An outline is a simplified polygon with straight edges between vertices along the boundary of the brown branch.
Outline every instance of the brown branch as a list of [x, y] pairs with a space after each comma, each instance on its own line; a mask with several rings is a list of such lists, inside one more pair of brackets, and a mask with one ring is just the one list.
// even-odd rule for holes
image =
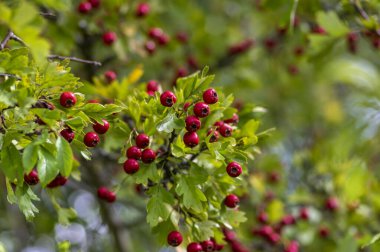
[[51, 55], [47, 57], [49, 58], [47, 59], [52, 60], [60, 60], [60, 61], [68, 59], [68, 60], [82, 63], [89, 64], [97, 66], [101, 66], [102, 64], [101, 62], [89, 60], [81, 59], [76, 57], [64, 56], [55, 55]]
[[[351, 0], [351, 2], [355, 9], [361, 16], [363, 19], [368, 20], [370, 19], [369, 15], [367, 13], [362, 7], [360, 3], [360, 0]], [[380, 30], [376, 29], [375, 31], [378, 36], [380, 36]]]
[[0, 50], [3, 50], [7, 44], [11, 39], [16, 41], [23, 45], [25, 45], [25, 44], [22, 40], [22, 39], [18, 37], [18, 36], [13, 33], [13, 31], [9, 30], [7, 34], [3, 40], [1, 41], [0, 46]]
[[17, 80], [21, 80], [21, 78], [16, 75], [7, 73], [0, 73], [0, 76], [13, 78]]

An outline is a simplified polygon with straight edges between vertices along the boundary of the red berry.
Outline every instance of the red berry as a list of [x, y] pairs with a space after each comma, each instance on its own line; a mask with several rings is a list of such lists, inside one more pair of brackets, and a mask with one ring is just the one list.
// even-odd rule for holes
[[167, 34], [163, 33], [162, 35], [157, 38], [157, 41], [159, 45], [163, 46], [169, 43], [170, 39], [170, 38]]
[[257, 221], [261, 222], [260, 223], [264, 224], [268, 222], [268, 216], [265, 212], [261, 212], [257, 217]]
[[203, 102], [199, 102], [195, 104], [194, 107], [193, 111], [196, 116], [202, 118], [208, 116], [210, 112], [209, 106], [205, 103]]
[[94, 125], [93, 123], [93, 127], [94, 131], [98, 133], [99, 134], [103, 134], [107, 132], [110, 126], [108, 122], [104, 119], [102, 119], [103, 124], [101, 124], [97, 122]]
[[278, 172], [274, 171], [273, 171], [269, 173], [268, 179], [270, 183], [274, 184], [279, 182], [280, 178], [280, 176]]
[[193, 242], [191, 243], [187, 246], [187, 252], [200, 252], [202, 251], [202, 247], [199, 243]]
[[172, 92], [168, 91], [166, 91], [160, 95], [160, 101], [162, 105], [167, 107], [171, 107], [175, 104], [177, 100], [176, 96]]
[[180, 232], [176, 231], [173, 231], [169, 233], [167, 237], [167, 243], [171, 246], [176, 247], [180, 245], [182, 243], [183, 239], [183, 238]]
[[240, 201], [238, 197], [237, 196], [233, 194], [228, 194], [230, 195], [227, 195], [224, 201], [225, 206], [227, 206], [229, 208], [234, 208], [238, 205]]
[[186, 125], [186, 130], [190, 132], [194, 132], [198, 130], [201, 126], [201, 121], [195, 116], [188, 116], [185, 121]]
[[36, 170], [32, 170], [29, 174], [25, 174], [24, 177], [24, 181], [29, 185], [35, 185], [39, 183], [39, 179], [38, 174]]
[[78, 10], [79, 13], [84, 14], [85, 14], [91, 11], [92, 7], [91, 3], [87, 2], [81, 2], [78, 6], [77, 10]]
[[114, 71], [108, 70], [110, 71], [106, 71], [104, 74], [104, 76], [108, 83], [110, 83], [114, 81], [115, 79], [116, 81], [117, 75]]
[[155, 92], [151, 91], [147, 91], [147, 94], [150, 96], [154, 97], [155, 96]]
[[183, 107], [183, 110], [186, 111], [187, 111], [189, 107], [191, 104], [190, 102], [186, 102]]
[[338, 199], [334, 197], [331, 197], [327, 199], [325, 203], [325, 208], [328, 210], [332, 211], [336, 211], [338, 209], [339, 205]]
[[231, 242], [235, 240], [236, 239], [236, 235], [234, 231], [229, 229], [224, 228], [223, 230], [224, 238], [227, 242]]
[[146, 134], [140, 133], [142, 134], [137, 135], [135, 139], [136, 144], [139, 148], [143, 149], [149, 146], [149, 142], [150, 142], [149, 138]]
[[296, 219], [291, 215], [288, 215], [284, 216], [281, 220], [280, 224], [284, 226], [287, 225], [292, 225], [296, 223]]
[[147, 87], [146, 85], [147, 91], [151, 91], [155, 92], [158, 91], [160, 86], [158, 82], [154, 80], [151, 80], [147, 82]]
[[141, 3], [137, 6], [136, 11], [136, 16], [141, 17], [143, 17], [149, 14], [150, 10], [150, 7], [148, 3]]
[[164, 34], [162, 29], [157, 27], [153, 27], [155, 28], [151, 28], [148, 33], [149, 37], [154, 38], [152, 39], [157, 39], [163, 35]]
[[224, 122], [222, 121], [218, 121], [214, 123], [214, 127], [215, 125], [218, 131], [219, 129], [223, 124], [224, 126]]
[[303, 220], [308, 220], [309, 218], [309, 212], [307, 208], [306, 207], [302, 207], [304, 208], [301, 208], [299, 215], [299, 219], [300, 218]]
[[142, 154], [141, 149], [136, 146], [132, 146], [128, 148], [127, 153], [127, 157], [133, 159], [139, 160], [141, 158]]
[[142, 155], [141, 159], [143, 163], [151, 163], [155, 160], [156, 156], [156, 154], [153, 150], [148, 148], [149, 149], [145, 149], [142, 153]]
[[319, 34], [323, 35], [327, 33], [326, 32], [324, 28], [318, 25], [316, 26], [312, 29], [312, 33]]
[[238, 177], [242, 172], [242, 168], [240, 164], [236, 162], [232, 162], [228, 164], [226, 170], [229, 176], [232, 177]]
[[187, 75], [188, 73], [187, 69], [183, 67], [181, 67], [177, 69], [176, 77], [178, 78], [179, 77], [183, 77]]
[[214, 251], [214, 249], [215, 245], [213, 241], [209, 240], [207, 240], [202, 242], [201, 243], [201, 247], [202, 245], [203, 252], [210, 252]]
[[227, 124], [222, 124], [224, 125], [220, 126], [219, 130], [220, 134], [224, 137], [229, 137], [233, 134], [232, 133], [233, 130], [231, 126]]
[[199, 143], [199, 138], [196, 132], [188, 132], [184, 134], [183, 140], [186, 146], [192, 148], [198, 145]]
[[103, 41], [104, 44], [108, 46], [112, 45], [116, 40], [117, 38], [117, 36], [115, 32], [110, 32], [112, 31], [104, 33], [102, 37]]
[[298, 252], [299, 250], [299, 246], [298, 242], [293, 240], [294, 241], [291, 241], [285, 249], [284, 252]]
[[67, 129], [63, 129], [60, 133], [60, 135], [64, 138], [70, 143], [71, 143], [75, 136], [75, 134], [72, 130], [71, 128], [65, 128]]
[[266, 40], [265, 38], [264, 44], [268, 52], [269, 50], [269, 52], [273, 51], [278, 44], [277, 40], [272, 38], [267, 38]]
[[88, 100], [88, 103], [99, 103], [99, 100], [95, 99], [90, 99], [92, 100]]
[[214, 244], [214, 251], [219, 251], [223, 249], [224, 247], [224, 245], [218, 244], [216, 242], [214, 238], [211, 238], [211, 240]]
[[330, 230], [326, 227], [320, 227], [319, 231], [319, 235], [323, 238], [325, 238], [329, 236], [330, 232]]
[[100, 140], [98, 135], [94, 132], [88, 132], [84, 137], [84, 142], [87, 147], [94, 147], [98, 144]]
[[239, 121], [239, 117], [235, 112], [232, 117], [233, 118], [231, 118], [224, 120], [224, 123], [233, 124], [237, 124]]
[[295, 65], [292, 64], [288, 66], [287, 69], [289, 73], [293, 75], [297, 75], [299, 72], [299, 68]]
[[107, 188], [102, 186], [103, 187], [99, 187], [97, 191], [97, 194], [100, 199], [106, 199], [108, 195], [109, 191]]
[[64, 108], [69, 108], [75, 105], [77, 101], [76, 96], [71, 92], [63, 92], [60, 97], [60, 102], [61, 106], [66, 107]]
[[156, 51], [156, 43], [154, 41], [148, 40], [150, 41], [146, 41], [144, 45], [145, 50], [151, 55]]
[[116, 196], [115, 192], [109, 191], [106, 198], [107, 202], [112, 203], [116, 200]]
[[139, 164], [137, 160], [130, 158], [125, 161], [123, 166], [124, 170], [127, 174], [132, 174], [136, 173], [139, 169]]
[[67, 181], [67, 178], [63, 176], [60, 174], [58, 174], [54, 179], [54, 180], [50, 182], [47, 186], [49, 188], [53, 188], [65, 185]]
[[98, 8], [100, 5], [100, 0], [88, 0], [88, 1], [91, 5], [93, 8]]
[[218, 141], [219, 137], [219, 132], [215, 130], [211, 129], [210, 129], [207, 134], [208, 137], [210, 134], [214, 134], [210, 137], [209, 142], [212, 143]]
[[267, 238], [267, 239], [270, 243], [274, 245], [280, 242], [281, 238], [281, 236], [280, 235], [276, 233], [274, 233], [270, 234]]
[[218, 100], [218, 95], [216, 91], [214, 90], [216, 89], [211, 88], [204, 91], [203, 95], [203, 99], [205, 103], [210, 104], [215, 104]]
[[299, 46], [298, 48], [297, 46], [294, 50], [294, 55], [298, 57], [303, 55], [305, 50], [304, 49], [303, 47]]

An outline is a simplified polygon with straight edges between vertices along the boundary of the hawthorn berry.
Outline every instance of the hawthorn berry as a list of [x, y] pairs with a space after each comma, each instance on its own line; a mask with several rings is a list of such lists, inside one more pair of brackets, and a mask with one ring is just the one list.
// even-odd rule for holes
[[192, 148], [198, 145], [199, 143], [199, 138], [196, 132], [188, 132], [184, 134], [183, 140], [186, 146]]
[[60, 133], [60, 135], [70, 143], [71, 143], [75, 136], [75, 134], [72, 130], [71, 128], [65, 128], [67, 129], [63, 129]]
[[323, 238], [325, 238], [329, 236], [330, 232], [330, 230], [326, 227], [320, 227], [319, 230], [319, 235]]
[[211, 129], [210, 129], [207, 134], [208, 137], [210, 134], [214, 134], [210, 137], [209, 142], [212, 143], [218, 141], [219, 137], [219, 132], [215, 130]]
[[160, 95], [160, 101], [162, 105], [167, 107], [171, 107], [176, 103], [177, 99], [177, 97], [170, 91], [166, 91]]
[[267, 237], [266, 237], [269, 242], [274, 245], [280, 242], [281, 238], [281, 236], [280, 235], [276, 233], [273, 233], [271, 234]]
[[156, 80], [151, 80], [147, 82], [147, 86], [146, 87], [147, 91], [151, 91], [155, 92], [159, 90], [160, 85], [159, 84]]
[[214, 125], [217, 129], [218, 131], [219, 129], [223, 124], [224, 126], [224, 122], [222, 121], [218, 121], [214, 123]]
[[208, 116], [210, 112], [209, 106], [205, 103], [203, 102], [199, 102], [195, 104], [193, 110], [194, 113], [197, 117], [202, 118]]
[[308, 220], [309, 218], [309, 212], [308, 208], [304, 207], [302, 209], [301, 207], [299, 214], [299, 218], [303, 220]]
[[163, 35], [164, 33], [162, 29], [157, 27], [154, 27], [150, 29], [148, 33], [148, 36], [154, 39], [157, 39]]
[[242, 172], [242, 168], [240, 164], [236, 162], [231, 162], [227, 165], [226, 170], [227, 172], [230, 177], [238, 177]]
[[46, 186], [49, 188], [53, 188], [65, 185], [68, 179], [60, 174], [59, 174]]
[[163, 33], [162, 35], [157, 38], [157, 41], [159, 45], [164, 46], [169, 43], [170, 39], [170, 38], [167, 34]]
[[149, 149], [145, 149], [142, 153], [141, 159], [143, 163], [151, 163], [155, 160], [156, 156], [155, 150], [154, 152], [153, 150], [148, 148]]
[[339, 206], [339, 204], [338, 199], [334, 197], [331, 197], [327, 199], [325, 203], [325, 208], [330, 211], [332, 211], [332, 212], [337, 210]]
[[294, 241], [290, 241], [290, 242], [286, 247], [284, 251], [285, 252], [298, 252], [299, 250], [299, 245], [297, 241], [293, 240]]
[[186, 126], [186, 130], [190, 132], [194, 132], [198, 130], [201, 126], [201, 121], [195, 116], [188, 116], [185, 120]]
[[203, 92], [203, 99], [205, 103], [210, 104], [215, 104], [218, 100], [218, 95], [214, 88], [211, 88], [207, 89], [207, 90]]
[[137, 160], [132, 158], [130, 158], [125, 161], [123, 166], [124, 170], [127, 174], [132, 174], [136, 173], [139, 169], [139, 164]]
[[231, 124], [237, 124], [239, 121], [239, 117], [235, 112], [232, 117], [228, 119], [224, 120], [224, 123]]
[[39, 179], [38, 174], [36, 170], [32, 170], [29, 174], [25, 174], [24, 177], [24, 181], [29, 185], [35, 185], [39, 183]]
[[136, 146], [132, 146], [127, 149], [127, 157], [133, 159], [139, 160], [141, 158], [142, 154], [142, 153], [141, 149]]
[[149, 142], [150, 142], [149, 138], [146, 134], [140, 133], [142, 134], [137, 135], [135, 139], [136, 144], [139, 148], [143, 149], [149, 146]]
[[106, 199], [108, 195], [109, 191], [107, 188], [102, 186], [103, 187], [99, 187], [97, 191], [97, 194], [100, 199]]
[[257, 221], [263, 224], [267, 223], [268, 221], [268, 215], [264, 212], [260, 212], [258, 216], [257, 217]]
[[280, 224], [284, 226], [287, 225], [292, 225], [296, 223], [296, 220], [294, 216], [290, 215], [285, 215], [287, 216], [284, 216], [281, 220]]
[[187, 111], [189, 107], [191, 104], [190, 102], [186, 102], [183, 106], [183, 110], [186, 111]]
[[150, 41], [146, 41], [144, 45], [145, 50], [151, 55], [156, 51], [156, 43], [154, 41], [148, 40]]
[[106, 71], [104, 74], [105, 80], [106, 78], [107, 83], [112, 83], [115, 79], [116, 81], [117, 75], [114, 71], [108, 70], [110, 71]]
[[108, 121], [104, 119], [102, 119], [103, 124], [101, 124], [97, 122], [94, 125], [93, 123], [93, 128], [95, 132], [99, 134], [103, 134], [107, 132], [110, 126]]
[[116, 40], [117, 38], [117, 36], [115, 32], [109, 31], [110, 32], [105, 32], [102, 37], [103, 41], [104, 44], [108, 46], [112, 45]]
[[60, 102], [61, 106], [66, 107], [64, 108], [69, 108], [75, 105], [77, 101], [75, 94], [71, 92], [63, 92], [60, 96]]
[[203, 252], [210, 252], [214, 251], [214, 249], [215, 245], [213, 241], [209, 240], [207, 240], [202, 242], [201, 243], [201, 247], [202, 245]]
[[312, 29], [312, 33], [319, 34], [323, 35], [327, 33], [326, 32], [324, 28], [318, 25], [314, 26]]
[[107, 196], [106, 199], [107, 202], [112, 203], [116, 200], [116, 196], [115, 192], [109, 191]]
[[182, 31], [176, 33], [176, 38], [179, 42], [183, 43], [187, 43], [189, 38], [187, 33]]
[[150, 10], [150, 7], [148, 3], [142, 3], [138, 4], [138, 5], [136, 9], [136, 16], [141, 17], [143, 17], [149, 14]]
[[202, 247], [199, 243], [193, 242], [189, 244], [188, 244], [187, 248], [187, 252], [201, 252], [203, 250]]
[[225, 246], [221, 244], [217, 244], [215, 239], [213, 238], [211, 238], [211, 240], [214, 244], [214, 251], [219, 251], [223, 249], [224, 247]]
[[79, 4], [77, 9], [79, 13], [84, 14], [85, 14], [91, 11], [92, 7], [91, 3], [87, 2], [83, 2], [79, 3]]
[[88, 0], [88, 1], [91, 5], [93, 8], [98, 8], [100, 5], [100, 0]]
[[89, 132], [85, 134], [84, 139], [84, 144], [88, 147], [95, 147], [100, 141], [99, 136], [94, 132]]
[[169, 233], [167, 237], [167, 243], [171, 246], [176, 247], [180, 245], [182, 243], [183, 239], [183, 238], [180, 232], [176, 231], [173, 231]]
[[232, 130], [233, 130], [231, 126], [227, 124], [224, 124], [220, 126], [219, 129], [219, 133], [224, 137], [230, 137], [232, 134]]
[[229, 208], [234, 208], [238, 205], [240, 201], [238, 197], [237, 196], [233, 194], [228, 194], [230, 195], [227, 195], [224, 201], [225, 206], [227, 206]]

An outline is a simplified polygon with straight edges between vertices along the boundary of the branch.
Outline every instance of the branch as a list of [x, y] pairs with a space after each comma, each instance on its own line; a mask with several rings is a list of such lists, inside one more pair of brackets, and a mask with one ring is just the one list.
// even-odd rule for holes
[[16, 75], [7, 73], [0, 73], [0, 76], [13, 78], [17, 80], [21, 80], [21, 78]]
[[352, 3], [355, 9], [364, 19], [368, 20], [369, 18], [368, 14], [365, 11], [361, 6], [362, 5], [360, 5], [358, 0], [352, 0]]
[[49, 58], [47, 59], [52, 60], [64, 60], [68, 59], [68, 60], [82, 63], [89, 64], [97, 66], [101, 66], [102, 65], [101, 62], [88, 60], [82, 59], [76, 57], [64, 56], [55, 55], [51, 55], [47, 57]]
[[25, 46], [25, 44], [22, 40], [21, 38], [20, 38], [16, 35], [10, 30], [9, 30], [7, 34], [0, 44], [0, 50], [3, 50], [7, 44], [11, 39], [16, 41]]

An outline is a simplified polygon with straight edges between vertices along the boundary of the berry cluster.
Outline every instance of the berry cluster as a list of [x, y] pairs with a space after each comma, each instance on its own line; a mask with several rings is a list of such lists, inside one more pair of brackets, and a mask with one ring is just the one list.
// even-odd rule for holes
[[[189, 243], [187, 247], [187, 252], [207, 252], [218, 251], [222, 250], [225, 246], [216, 243], [215, 239], [211, 238], [210, 240], [206, 240], [201, 242], [202, 243], [193, 242]], [[171, 246], [175, 247], [179, 246], [182, 243], [183, 239], [182, 234], [178, 231], [173, 231], [168, 234], [167, 239], [167, 243]]]
[[110, 203], [112, 203], [116, 200], [116, 196], [115, 192], [113, 192], [109, 190], [105, 187], [99, 187], [97, 191], [97, 194], [99, 198], [104, 200]]
[[138, 134], [135, 139], [135, 141], [136, 145], [134, 146], [129, 147], [126, 153], [127, 158], [128, 158], [124, 163], [123, 168], [124, 166], [124, 171], [128, 174], [133, 174], [137, 172], [139, 170], [140, 166], [138, 160], [142, 159], [141, 160], [142, 162], [146, 164], [153, 163], [156, 158], [156, 152], [148, 147], [150, 142], [149, 137], [145, 134], [141, 133], [143, 134]]

